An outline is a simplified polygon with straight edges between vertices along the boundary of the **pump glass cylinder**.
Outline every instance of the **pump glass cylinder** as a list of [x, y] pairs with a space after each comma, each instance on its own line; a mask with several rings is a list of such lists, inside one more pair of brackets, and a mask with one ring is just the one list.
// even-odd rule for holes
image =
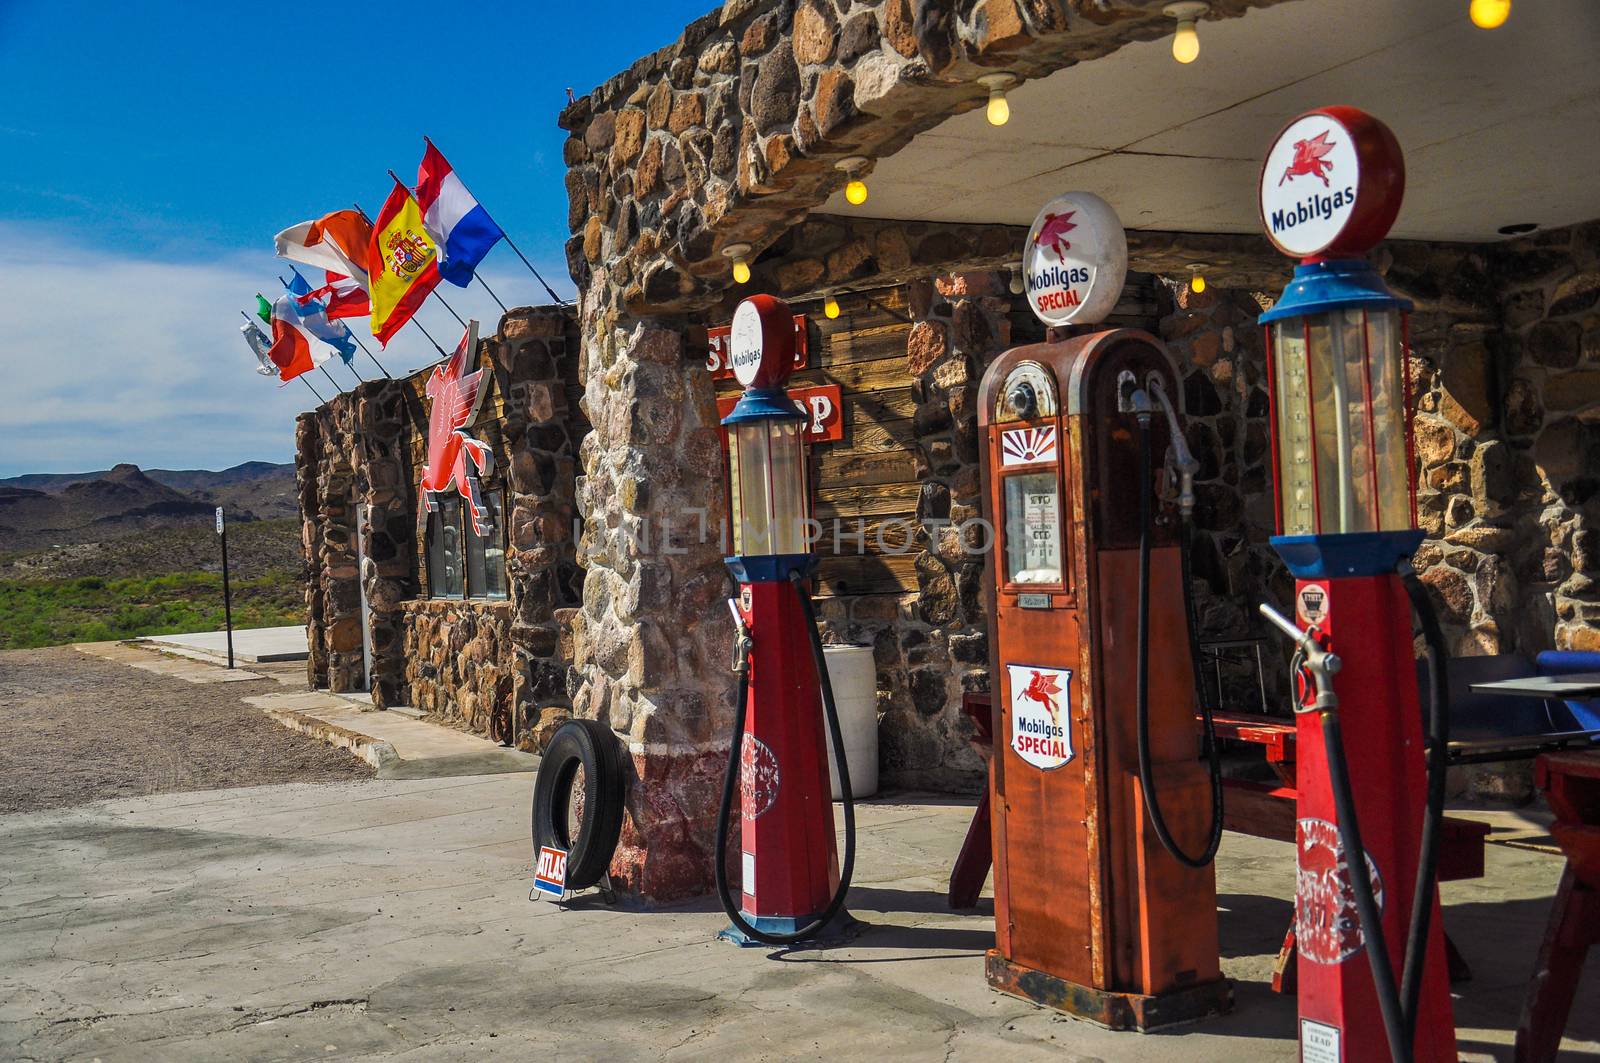
[[734, 553], [741, 556], [790, 555], [807, 553], [808, 481], [804, 443], [804, 420], [755, 420], [733, 425], [729, 437], [730, 494]]
[[1399, 309], [1350, 307], [1277, 320], [1270, 325], [1281, 534], [1289, 535], [1335, 534], [1406, 530], [1414, 526], [1413, 488], [1408, 450], [1409, 415], [1405, 392], [1403, 322]]

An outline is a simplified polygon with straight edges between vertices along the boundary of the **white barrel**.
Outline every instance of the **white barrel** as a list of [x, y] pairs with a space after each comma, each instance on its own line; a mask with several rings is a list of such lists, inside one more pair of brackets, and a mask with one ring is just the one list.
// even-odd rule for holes
[[[835, 698], [842, 738], [848, 763], [853, 798], [871, 797], [878, 789], [878, 747], [876, 671], [872, 647], [859, 646], [824, 646], [824, 654]], [[837, 766], [831, 741], [824, 722], [825, 744], [827, 748], [833, 800], [841, 800]]]

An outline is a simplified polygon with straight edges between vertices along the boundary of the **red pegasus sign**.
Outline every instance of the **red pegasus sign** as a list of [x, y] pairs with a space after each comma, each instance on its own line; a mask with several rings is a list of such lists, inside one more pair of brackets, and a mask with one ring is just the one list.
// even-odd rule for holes
[[1061, 691], [1058, 677], [1055, 673], [1036, 670], [1032, 672], [1029, 684], [1022, 690], [1020, 697], [1039, 702], [1048, 712], [1053, 721], [1059, 722], [1056, 697]]
[[435, 497], [454, 487], [466, 502], [475, 533], [485, 536], [490, 531], [477, 476], [492, 472], [493, 458], [489, 447], [468, 434], [464, 427], [473, 420], [482, 397], [482, 370], [466, 372], [477, 360], [478, 321], [471, 320], [459, 346], [446, 362], [436, 367], [426, 383], [426, 394], [431, 401], [427, 457], [419, 486], [419, 522], [437, 508]]
[[1325, 186], [1329, 186], [1328, 174], [1332, 169], [1332, 162], [1325, 157], [1333, 150], [1334, 145], [1328, 141], [1329, 131], [1325, 131], [1312, 138], [1295, 141], [1293, 159], [1279, 180], [1279, 185], [1298, 176], [1309, 175], [1320, 179]]
[[1077, 227], [1076, 223], [1071, 220], [1077, 211], [1068, 211], [1063, 214], [1047, 214], [1035, 239], [1035, 243], [1048, 247], [1054, 252], [1057, 259], [1061, 260], [1067, 250], [1071, 249], [1071, 243], [1065, 239], [1065, 235]]

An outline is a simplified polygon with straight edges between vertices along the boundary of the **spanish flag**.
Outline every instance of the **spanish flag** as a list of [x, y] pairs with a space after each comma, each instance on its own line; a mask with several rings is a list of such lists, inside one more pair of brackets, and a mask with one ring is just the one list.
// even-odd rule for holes
[[420, 208], [408, 189], [397, 180], [373, 227], [368, 257], [371, 298], [371, 326], [373, 334], [384, 346], [409, 320], [439, 282], [437, 247], [427, 233]]

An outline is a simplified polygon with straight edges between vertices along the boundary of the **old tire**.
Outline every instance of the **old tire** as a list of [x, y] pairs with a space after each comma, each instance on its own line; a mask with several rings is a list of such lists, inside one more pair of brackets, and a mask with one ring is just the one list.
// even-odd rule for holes
[[542, 758], [535, 785], [532, 819], [535, 858], [540, 846], [551, 846], [568, 851], [566, 883], [571, 890], [595, 886], [607, 869], [619, 838], [624, 806], [624, 780], [620, 742], [608, 727], [594, 720], [578, 719], [563, 724], [554, 734]]

